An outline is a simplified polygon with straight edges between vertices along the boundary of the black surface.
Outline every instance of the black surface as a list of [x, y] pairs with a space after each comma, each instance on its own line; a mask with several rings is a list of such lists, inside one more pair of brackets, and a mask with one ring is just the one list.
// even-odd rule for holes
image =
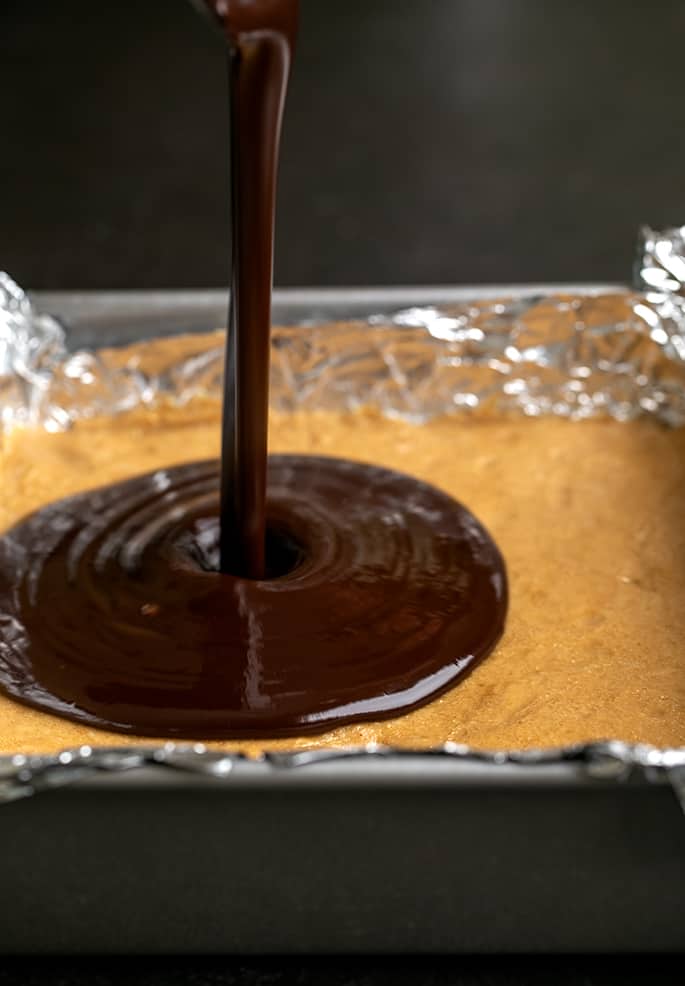
[[[574, 0], [556, 4], [532, 0], [303, 0], [302, 28], [284, 135], [276, 278], [281, 285], [627, 279], [636, 225], [685, 221], [684, 4], [679, 0]], [[31, 287], [204, 286], [227, 282], [226, 127], [223, 51], [187, 0], [121, 0], [103, 5], [86, 0], [3, 0], [0, 13], [0, 85], [2, 109], [0, 264]]]
[[[368, 953], [368, 969], [385, 974], [375, 954], [471, 951], [480, 953], [670, 951], [683, 947], [682, 889], [685, 878], [685, 830], [679, 805], [669, 787], [609, 783], [580, 786], [453, 783], [427, 766], [413, 769], [414, 781], [396, 775], [380, 784], [374, 773], [362, 771], [353, 782], [335, 781], [334, 769], [268, 778], [244, 767], [228, 784], [189, 788], [117, 785], [56, 791], [17, 801], [0, 809], [0, 880], [5, 904], [0, 920], [0, 954], [216, 954], [284, 955]], [[338, 962], [329, 959], [316, 966], [336, 983]], [[272, 969], [294, 967], [293, 958], [266, 963]], [[455, 956], [448, 968], [459, 969], [462, 959]]]
[[563, 959], [537, 958], [503, 958], [461, 957], [450, 960], [427, 957], [390, 960], [342, 957], [334, 960], [251, 959], [228, 959], [224, 958], [167, 960], [142, 959], [137, 961], [93, 959], [89, 960], [63, 959], [10, 961], [0, 972], [0, 986], [119, 986], [124, 983], [128, 986], [631, 986], [635, 984], [657, 983], [661, 986], [682, 986], [682, 968], [677, 960], [651, 957], [626, 960], [619, 957], [571, 956]]

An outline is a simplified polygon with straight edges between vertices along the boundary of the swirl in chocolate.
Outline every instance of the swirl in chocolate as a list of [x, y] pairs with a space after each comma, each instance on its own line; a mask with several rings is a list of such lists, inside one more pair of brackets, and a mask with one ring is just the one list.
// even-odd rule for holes
[[270, 579], [258, 581], [218, 573], [219, 466], [213, 461], [175, 467], [59, 501], [31, 515], [0, 538], [0, 687], [14, 698], [57, 714], [100, 726], [147, 735], [230, 738], [280, 735], [321, 730], [360, 718], [381, 718], [404, 712], [445, 690], [493, 648], [503, 629], [507, 591], [503, 559], [485, 530], [465, 508], [434, 487], [393, 471], [332, 458], [276, 456], [269, 460], [267, 555]]

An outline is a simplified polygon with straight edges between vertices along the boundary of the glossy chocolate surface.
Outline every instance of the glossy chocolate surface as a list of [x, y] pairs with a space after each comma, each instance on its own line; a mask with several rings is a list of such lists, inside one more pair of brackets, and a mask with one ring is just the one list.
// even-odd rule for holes
[[360, 718], [380, 718], [404, 712], [446, 689], [492, 649], [503, 629], [507, 592], [503, 561], [487, 533], [470, 513], [445, 494], [410, 477], [381, 468], [329, 458], [278, 456], [269, 459], [269, 580], [255, 581], [218, 573], [219, 466], [216, 462], [182, 465], [62, 500], [33, 514], [0, 539], [0, 606], [4, 628], [0, 656], [0, 686], [13, 697], [57, 714], [118, 730], [158, 736], [230, 737], [272, 736], [321, 730]]

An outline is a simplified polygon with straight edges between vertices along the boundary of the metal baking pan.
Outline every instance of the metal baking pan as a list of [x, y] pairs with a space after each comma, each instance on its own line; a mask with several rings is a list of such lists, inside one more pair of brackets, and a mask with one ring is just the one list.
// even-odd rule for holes
[[[682, 919], [685, 872], [685, 751], [660, 751], [613, 742], [564, 750], [520, 754], [482, 754], [453, 744], [435, 751], [403, 753], [381, 749], [269, 755], [260, 761], [180, 746], [79, 750], [51, 757], [0, 757], [0, 953], [314, 953], [675, 951], [685, 946]], [[226, 297], [221, 291], [38, 295], [39, 306], [63, 318], [74, 346], [125, 343], [140, 336], [212, 329], [225, 321]], [[379, 289], [275, 292], [274, 321], [348, 317], [413, 305], [550, 291], [551, 287]], [[605, 286], [573, 286], [564, 290], [593, 292]]]

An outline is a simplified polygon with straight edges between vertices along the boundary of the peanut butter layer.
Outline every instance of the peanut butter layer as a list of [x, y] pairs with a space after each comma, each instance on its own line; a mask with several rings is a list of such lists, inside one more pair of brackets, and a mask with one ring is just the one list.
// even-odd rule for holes
[[[451, 740], [486, 748], [529, 748], [608, 738], [665, 745], [685, 745], [685, 432], [647, 422], [623, 424], [611, 421], [572, 423], [556, 419], [440, 419], [421, 426], [385, 419], [373, 411], [349, 413], [297, 413], [273, 416], [270, 437], [271, 450], [335, 455], [385, 465], [430, 481], [466, 504], [492, 532], [508, 564], [511, 598], [506, 634], [497, 649], [458, 686], [425, 707], [397, 719], [344, 727], [321, 735], [255, 743], [214, 744], [255, 754], [261, 750], [379, 743], [421, 749]], [[219, 454], [219, 408], [217, 402], [197, 399], [187, 406], [137, 410], [113, 419], [86, 419], [64, 434], [17, 430], [5, 438], [0, 456], [0, 530], [53, 499], [160, 467]], [[65, 746], [154, 742], [82, 726], [41, 713], [0, 696], [0, 753], [52, 751]]]

